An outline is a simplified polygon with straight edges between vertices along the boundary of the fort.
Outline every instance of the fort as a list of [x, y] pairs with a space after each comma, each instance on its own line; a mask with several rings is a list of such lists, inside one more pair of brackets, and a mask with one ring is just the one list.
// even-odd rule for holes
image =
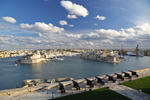
[[[74, 80], [73, 78], [69, 78], [59, 79], [59, 81], [46, 80], [46, 81], [42, 79], [38, 79], [35, 81], [36, 79], [30, 79], [30, 81], [33, 81], [37, 84], [20, 88], [4, 90], [0, 91], [0, 99], [5, 100], [9, 100], [13, 99], [14, 100], [23, 98], [34, 98], [38, 99], [38, 97], [42, 97], [46, 99], [49, 99], [56, 98], [64, 96], [78, 93], [87, 91], [90, 89], [94, 90], [99, 88], [111, 86], [114, 84], [119, 84], [128, 81], [133, 80], [144, 77], [149, 76], [150, 76], [150, 68], [143, 68], [145, 69], [140, 69], [132, 71], [131, 70], [126, 72], [115, 73], [99, 76]], [[61, 90], [65, 89], [64, 93], [62, 94], [63, 91]], [[77, 87], [80, 87], [80, 89], [77, 89]], [[51, 94], [53, 95], [51, 96], [47, 96]], [[27, 83], [27, 80], [26, 81]], [[57, 91], [58, 90], [60, 91]], [[32, 94], [32, 97], [31, 96]]]

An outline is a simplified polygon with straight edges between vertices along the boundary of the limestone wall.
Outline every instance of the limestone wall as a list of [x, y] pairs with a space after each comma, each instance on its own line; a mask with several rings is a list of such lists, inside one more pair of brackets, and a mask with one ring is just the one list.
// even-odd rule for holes
[[16, 94], [20, 95], [28, 92], [32, 92], [43, 88], [44, 87], [36, 86], [34, 87], [29, 87], [31, 88], [27, 87], [29, 88], [20, 88], [12, 89], [4, 90], [0, 91], [0, 96], [7, 96], [11, 95]]
[[[49, 84], [48, 83], [46, 84], [43, 83], [43, 84], [36, 86], [29, 87], [25, 88], [20, 88], [12, 89], [4, 90], [0, 91], [0, 97], [3, 96], [15, 95], [19, 95], [30, 92], [36, 91], [42, 89], [50, 89], [56, 87], [58, 87], [58, 84], [60, 83], [56, 82], [55, 83]], [[135, 71], [141, 76], [138, 78], [148, 76], [150, 75], [150, 67], [149, 68], [145, 68], [136, 70]], [[62, 82], [62, 83], [64, 86], [72, 84], [72, 81], [65, 81], [67, 82]], [[74, 80], [77, 81], [79, 83], [85, 81], [85, 79], [77, 79], [79, 80]], [[94, 77], [92, 77], [90, 78], [87, 79], [93, 80], [96, 78]], [[105, 75], [101, 75], [103, 76], [99, 76], [97, 77], [105, 78]], [[110, 74], [108, 75], [112, 75], [114, 74]]]

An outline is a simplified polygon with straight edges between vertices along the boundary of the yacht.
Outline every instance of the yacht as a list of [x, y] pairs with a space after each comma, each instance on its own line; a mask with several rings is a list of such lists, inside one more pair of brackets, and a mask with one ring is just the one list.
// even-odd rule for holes
[[55, 57], [51, 59], [54, 61], [63, 61], [64, 59], [65, 58]]

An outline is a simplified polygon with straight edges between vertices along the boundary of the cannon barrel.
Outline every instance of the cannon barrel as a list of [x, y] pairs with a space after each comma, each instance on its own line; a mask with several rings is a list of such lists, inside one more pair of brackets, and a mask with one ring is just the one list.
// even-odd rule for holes
[[63, 84], [60, 82], [59, 85], [59, 90], [62, 92], [60, 93], [65, 93], [65, 89]]
[[86, 78], [85, 79], [87, 83], [87, 86], [88, 84], [91, 88], [94, 87], [94, 86], [91, 80], [90, 80]]
[[80, 90], [80, 86], [79, 86], [78, 82], [77, 82], [73, 80], [72, 79], [73, 87], [74, 87], [78, 90]]
[[107, 74], [105, 75], [107, 76], [109, 81], [111, 81], [115, 82], [117, 80], [115, 79], [114, 78], [114, 77]]
[[102, 82], [104, 81], [100, 78], [96, 76], [94, 77], [97, 79], [97, 83], [100, 83], [104, 85], [105, 83], [106, 82]]
[[131, 72], [132, 76], [134, 76], [138, 77], [139, 75], [138, 76], [137, 72], [130, 70], [128, 71]]
[[117, 75], [117, 79], [125, 80], [124, 79], [124, 78], [121, 74], [115, 73], [113, 73]]
[[129, 73], [125, 72], [121, 72], [125, 74], [124, 78], [125, 77], [127, 77], [131, 79], [131, 75], [130, 77]]

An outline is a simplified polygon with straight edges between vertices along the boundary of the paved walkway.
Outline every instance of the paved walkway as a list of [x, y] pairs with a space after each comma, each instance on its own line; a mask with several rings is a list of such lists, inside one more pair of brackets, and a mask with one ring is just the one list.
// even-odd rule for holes
[[[4, 98], [0, 97], [0, 100], [46, 100], [57, 97], [60, 97], [64, 95], [69, 95], [73, 93], [72, 92], [74, 93], [72, 94], [76, 93], [85, 91], [84, 89], [82, 90], [81, 88], [81, 91], [71, 91], [68, 90], [67, 93], [63, 94], [56, 92], [57, 91], [56, 89], [58, 88], [54, 88], [50, 90], [45, 91], [47, 90], [43, 90], [32, 92], [26, 93], [22, 95], [12, 95], [5, 97]], [[146, 94], [142, 92], [140, 92], [134, 89], [130, 88], [126, 86], [120, 85], [115, 84], [117, 83], [109, 83], [105, 85], [105, 86], [110, 88], [112, 90], [131, 99], [134, 100], [150, 100], [150, 95]], [[95, 89], [97, 88], [99, 87], [95, 87]], [[52, 93], [53, 91], [53, 95]]]
[[65, 94], [61, 94], [61, 93], [57, 91], [57, 88], [52, 88], [54, 89], [46, 90], [41, 90], [32, 92], [26, 93], [22, 95], [14, 95], [14, 94], [9, 96], [1, 97], [0, 96], [0, 100], [46, 100], [54, 98], [56, 98], [64, 96], [73, 94], [80, 93], [85, 91], [85, 89], [81, 89], [80, 91], [73, 91], [69, 89], [68, 91], [67, 89]]
[[109, 88], [114, 91], [127, 97], [133, 100], [150, 100], [150, 95], [144, 93], [139, 91], [132, 88], [130, 88], [126, 86], [113, 84], [108, 86], [110, 87]]

